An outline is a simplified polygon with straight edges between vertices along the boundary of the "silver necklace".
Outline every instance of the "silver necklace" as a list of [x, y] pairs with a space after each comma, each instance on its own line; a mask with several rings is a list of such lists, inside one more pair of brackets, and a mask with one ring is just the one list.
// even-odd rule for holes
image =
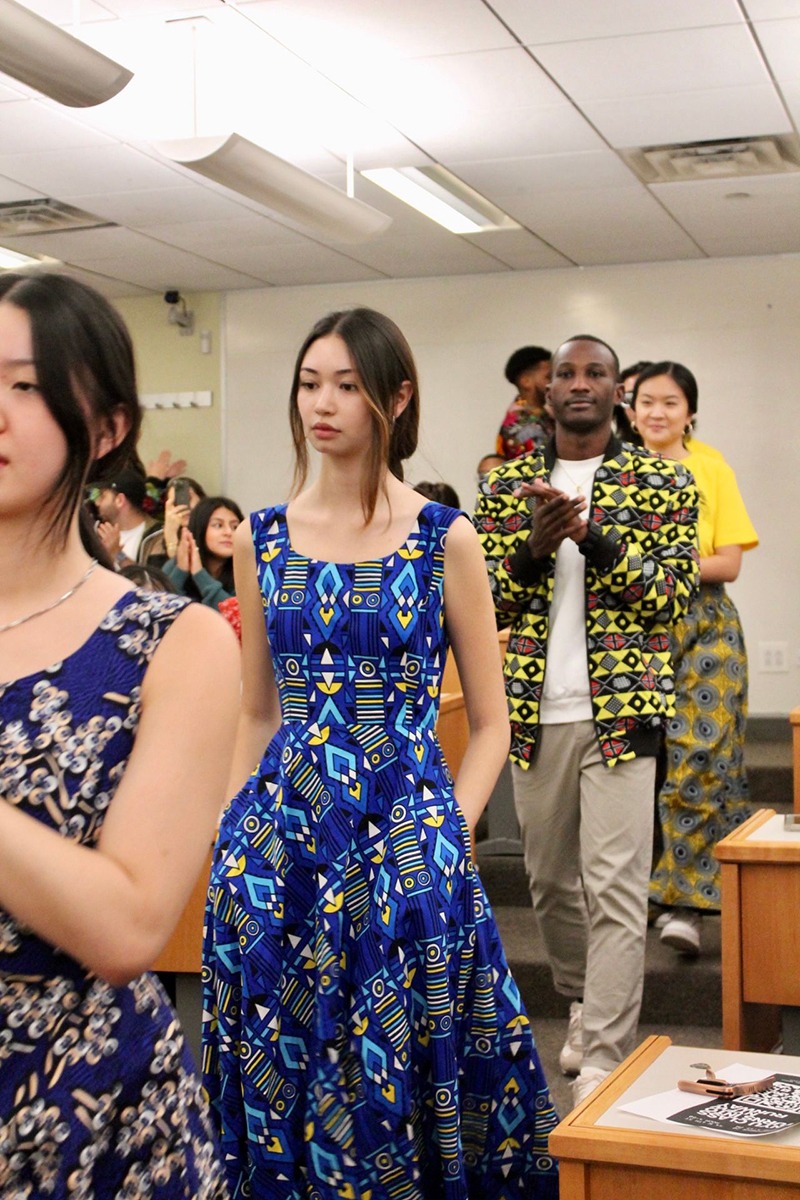
[[5, 624], [0, 626], [0, 634], [19, 626], [41, 615], [48, 613], [69, 599], [88, 579], [98, 564], [97, 560], [92, 559], [87, 570], [74, 586], [53, 602], [45, 607]]

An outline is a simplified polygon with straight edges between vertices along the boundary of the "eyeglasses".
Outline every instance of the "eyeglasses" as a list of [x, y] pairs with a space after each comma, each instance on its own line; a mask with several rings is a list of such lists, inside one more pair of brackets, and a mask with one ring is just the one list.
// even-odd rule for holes
[[710, 1066], [704, 1063], [693, 1063], [692, 1068], [705, 1070], [705, 1077], [694, 1081], [688, 1080], [679, 1080], [677, 1085], [679, 1090], [690, 1093], [726, 1099], [755, 1094], [768, 1090], [775, 1082], [776, 1078], [774, 1074], [755, 1081], [744, 1083], [732, 1083], [718, 1078]]

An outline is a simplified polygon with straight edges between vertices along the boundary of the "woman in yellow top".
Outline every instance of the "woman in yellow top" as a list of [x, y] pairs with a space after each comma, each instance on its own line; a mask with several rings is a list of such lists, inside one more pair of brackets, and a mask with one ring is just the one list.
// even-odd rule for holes
[[682, 460], [694, 475], [700, 495], [699, 521], [700, 589], [688, 613], [673, 630], [676, 680], [675, 714], [668, 724], [666, 738], [666, 776], [659, 795], [658, 808], [664, 847], [650, 883], [651, 901], [670, 910], [662, 920], [661, 941], [692, 955], [700, 950], [700, 914], [720, 909], [720, 868], [714, 852], [715, 843], [749, 816], [749, 795], [743, 755], [747, 697], [747, 657], [738, 613], [724, 586], [738, 578], [743, 552], [758, 545], [758, 537], [749, 518], [733, 472], [720, 453], [691, 439], [699, 392], [692, 372], [679, 363], [659, 362], [648, 367], [638, 376], [633, 397], [634, 420], [646, 448], [662, 457]]

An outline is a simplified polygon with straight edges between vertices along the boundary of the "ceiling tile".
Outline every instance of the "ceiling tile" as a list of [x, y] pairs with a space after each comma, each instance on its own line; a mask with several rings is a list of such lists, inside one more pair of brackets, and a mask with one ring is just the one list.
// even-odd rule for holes
[[792, 132], [792, 123], [778, 94], [771, 82], [760, 85], [701, 91], [642, 96], [633, 103], [628, 99], [586, 101], [584, 112], [613, 146], [621, 147], [679, 143]]
[[796, 84], [800, 78], [800, 15], [798, 18], [763, 22], [756, 25], [756, 33], [767, 56], [774, 76], [780, 82]]
[[313, 283], [346, 282], [381, 278], [383, 273], [377, 268], [366, 262], [340, 254], [329, 248], [307, 240], [304, 244], [293, 246], [276, 245], [262, 248], [257, 247], [227, 252], [225, 259], [234, 266], [239, 265], [243, 271], [250, 270], [274, 285], [286, 286]]
[[573, 265], [569, 260], [525, 229], [489, 231], [480, 234], [466, 235], [465, 239], [511, 268], [515, 270], [525, 270], [558, 267], [565, 267]]
[[[118, 224], [136, 228], [146, 228], [154, 224], [177, 226], [184, 223], [216, 220], [224, 225], [248, 217], [249, 210], [207, 187], [186, 184], [178, 187], [162, 189], [145, 189], [128, 192], [100, 192], [74, 195], [71, 199], [72, 204]], [[267, 219], [252, 216], [252, 223]]]
[[[24, 6], [50, 22], [67, 28], [67, 31], [79, 37], [79, 27], [74, 25], [76, 6], [73, 0], [24, 0]], [[109, 6], [98, 3], [93, 0], [80, 0], [78, 11], [81, 22], [85, 22], [110, 19], [112, 15], [109, 11]]]
[[490, 256], [456, 235], [450, 235], [449, 239], [426, 244], [414, 238], [383, 238], [359, 249], [359, 258], [387, 276], [394, 278], [409, 278], [442, 275], [471, 274], [500, 272], [507, 268], [498, 258]]
[[0, 203], [14, 203], [28, 199], [42, 198], [42, 194], [20, 184], [11, 179], [0, 178]]
[[632, 99], [667, 91], [672, 94], [697, 91], [700, 82], [705, 90], [765, 84], [769, 78], [750, 31], [743, 25], [725, 26], [585, 41], [539, 47], [535, 56], [563, 87], [580, 103], [591, 100], [627, 98]]
[[452, 167], [457, 176], [488, 198], [502, 194], [505, 198], [524, 195], [531, 190], [541, 194], [550, 191], [580, 190], [591, 191], [601, 188], [630, 186], [634, 181], [633, 173], [612, 150], [603, 149], [573, 154], [556, 154], [504, 160], [496, 160], [453, 162]]
[[186, 186], [184, 174], [129, 147], [117, 143], [101, 147], [83, 148], [68, 152], [55, 151], [20, 154], [0, 154], [0, 172], [46, 194], [65, 200], [95, 191], [124, 192], [135, 190]]
[[354, 58], [366, 54], [388, 59], [459, 53], [514, 45], [514, 39], [485, 5], [474, 0], [408, 0], [352, 0], [332, 6], [329, 0], [305, 0], [300, 6], [292, 0], [246, 0], [238, 6], [284, 44], [296, 50], [309, 61], [329, 60], [334, 57], [345, 57], [349, 69]]
[[227, 252], [233, 249], [239, 250], [256, 246], [298, 245], [307, 244], [308, 238], [255, 213], [248, 217], [224, 220], [198, 220], [175, 224], [153, 224], [146, 227], [147, 235], [156, 239], [192, 252], [204, 253], [216, 260], [224, 259]]
[[540, 196], [532, 192], [517, 201], [512, 214], [538, 236], [566, 257], [580, 265], [620, 262], [651, 261], [702, 256], [688, 237], [643, 187], [585, 191], [550, 192]]
[[710, 256], [773, 254], [800, 252], [800, 172], [782, 175], [653, 185], [651, 190]]
[[493, 0], [493, 8], [526, 45], [539, 45], [550, 42], [564, 42], [714, 25], [742, 21], [741, 12], [735, 0], [657, 0], [616, 0], [613, 4], [601, 4], [594, 0], [514, 0]]
[[473, 113], [468, 122], [442, 122], [437, 113], [431, 113], [427, 121], [409, 130], [410, 134], [431, 157], [442, 162], [487, 159], [507, 159], [562, 152], [578, 152], [600, 148], [604, 143], [583, 116], [572, 106], [565, 104], [546, 108], [530, 107], [504, 113], [501, 123], [490, 113]]
[[743, 6], [749, 17], [755, 21], [779, 18], [800, 16], [800, 0], [743, 0]]
[[79, 120], [74, 120], [35, 100], [18, 100], [3, 105], [0, 126], [0, 156], [24, 152], [33, 147], [42, 152], [59, 150], [64, 151], [72, 148], [101, 147], [113, 145], [113, 140], [103, 133], [90, 128]]

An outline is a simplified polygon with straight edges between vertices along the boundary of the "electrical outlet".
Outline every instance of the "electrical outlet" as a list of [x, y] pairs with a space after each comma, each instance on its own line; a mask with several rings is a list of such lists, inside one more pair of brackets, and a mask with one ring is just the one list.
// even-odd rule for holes
[[759, 671], [763, 673], [775, 673], [788, 672], [788, 642], [759, 642], [758, 650]]

